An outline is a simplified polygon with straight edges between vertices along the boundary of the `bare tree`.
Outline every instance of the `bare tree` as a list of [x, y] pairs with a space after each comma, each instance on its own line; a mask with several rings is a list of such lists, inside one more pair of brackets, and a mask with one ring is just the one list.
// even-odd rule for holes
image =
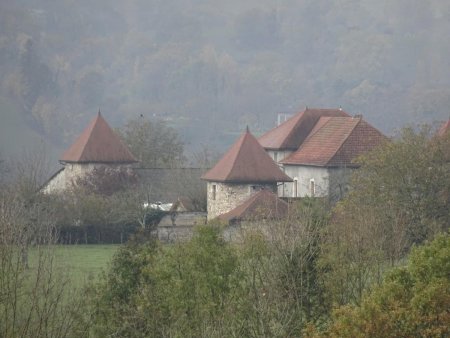
[[[24, 199], [17, 187], [13, 185], [2, 190], [0, 196], [0, 337], [69, 337], [76, 324], [74, 313], [79, 309], [80, 304], [76, 304], [77, 297], [71, 294], [75, 291], [69, 290], [69, 278], [55, 259], [54, 245], [57, 241], [51, 200], [41, 196], [35, 196], [32, 201]], [[28, 266], [27, 254], [30, 249], [33, 258]], [[84, 332], [78, 332], [82, 336]]]
[[272, 336], [276, 337], [293, 336], [298, 336], [306, 323], [318, 321], [326, 311], [327, 304], [323, 298], [324, 294], [318, 263], [320, 248], [319, 244], [321, 231], [325, 227], [326, 217], [326, 212], [323, 206], [319, 206], [320, 201], [310, 201], [303, 203], [290, 205], [289, 217], [277, 220], [253, 222], [248, 225], [243, 224], [243, 247], [245, 262], [244, 269], [250, 293], [245, 296], [247, 300], [251, 299], [251, 305], [246, 316], [250, 319], [248, 325], [251, 330], [251, 336]]
[[[64, 273], [65, 269], [56, 261], [54, 247], [57, 242], [57, 234], [55, 226], [57, 208], [53, 198], [40, 193], [39, 188], [47, 173], [47, 159], [42, 145], [36, 149], [23, 152], [21, 158], [11, 161], [14, 174], [9, 182], [5, 183], [0, 191], [0, 337], [66, 337], [73, 333], [76, 324], [74, 313], [78, 310], [80, 305], [70, 289], [68, 276]], [[78, 332], [81, 337], [84, 332]]]

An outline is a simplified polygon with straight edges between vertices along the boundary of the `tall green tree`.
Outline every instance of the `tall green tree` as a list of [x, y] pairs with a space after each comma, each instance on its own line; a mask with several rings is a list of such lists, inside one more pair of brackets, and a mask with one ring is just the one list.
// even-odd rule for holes
[[413, 244], [419, 244], [440, 232], [448, 229], [450, 222], [450, 215], [448, 211], [450, 206], [450, 176], [448, 150], [450, 145], [449, 138], [440, 138], [433, 135], [430, 128], [424, 127], [418, 130], [411, 128], [405, 128], [398, 138], [394, 139], [360, 159], [362, 166], [352, 177], [351, 190], [347, 197], [339, 203], [334, 211], [333, 222], [327, 227], [323, 249], [322, 262], [327, 269], [328, 290], [333, 301], [342, 304], [349, 302], [359, 302], [363, 294], [372, 284], [381, 282], [384, 271], [388, 265], [395, 265], [406, 255]]
[[310, 337], [376, 337], [446, 337], [450, 335], [450, 276], [450, 237], [448, 233], [439, 236], [430, 243], [413, 249], [409, 257], [409, 261], [407, 267], [397, 268], [390, 272], [382, 284], [364, 297], [360, 306], [347, 305], [338, 308], [333, 312], [331, 324], [325, 332], [317, 332], [314, 328], [304, 333]]
[[184, 149], [183, 144], [175, 130], [162, 121], [151, 121], [147, 118], [142, 116], [129, 120], [124, 127], [119, 130], [120, 135], [131, 151], [138, 160], [141, 167], [152, 168], [156, 168], [160, 167], [164, 168], [180, 166], [184, 159], [183, 153]]

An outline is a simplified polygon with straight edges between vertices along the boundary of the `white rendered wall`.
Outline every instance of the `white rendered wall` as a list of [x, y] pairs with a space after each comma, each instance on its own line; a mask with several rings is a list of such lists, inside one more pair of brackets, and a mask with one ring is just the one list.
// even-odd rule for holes
[[[328, 196], [329, 190], [329, 173], [328, 168], [324, 167], [302, 166], [284, 165], [284, 171], [288, 176], [297, 181], [284, 183], [279, 189], [279, 196], [284, 197], [302, 197], [311, 196], [310, 189], [311, 180], [314, 180], [315, 192], [314, 197], [323, 197]], [[294, 196], [295, 194], [294, 184], [297, 184], [297, 196]]]
[[273, 150], [266, 150], [266, 151], [275, 162], [279, 162], [286, 158], [287, 157], [292, 153], [292, 151], [286, 150], [277, 151]]

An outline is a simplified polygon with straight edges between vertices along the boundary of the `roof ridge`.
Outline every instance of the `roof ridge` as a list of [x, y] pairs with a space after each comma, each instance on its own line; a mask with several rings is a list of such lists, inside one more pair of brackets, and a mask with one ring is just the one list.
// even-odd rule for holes
[[241, 141], [240, 144], [239, 148], [233, 161], [231, 167], [229, 175], [230, 174], [231, 174], [232, 169], [233, 169], [236, 162], [239, 157], [239, 156], [242, 151], [243, 145], [245, 144], [244, 140], [247, 138], [250, 133], [247, 125], [247, 129], [243, 136]]
[[84, 156], [83, 155], [86, 150], [87, 145], [89, 144], [92, 139], [94, 133], [94, 129], [97, 128], [99, 120], [104, 118], [101, 115], [100, 110], [97, 116], [94, 120], [95, 121], [92, 125], [92, 126], [89, 130], [88, 136], [80, 154], [80, 158]]
[[[294, 154], [300, 151], [306, 145], [308, 140], [313, 137], [316, 133], [320, 131], [322, 127], [324, 127], [329, 121], [332, 117], [328, 116], [321, 116], [317, 121], [311, 131], [304, 140], [298, 149], [293, 152], [292, 154]], [[319, 124], [321, 119], [326, 120], [327, 120], [324, 125], [319, 128], [316, 129], [317, 125]], [[288, 163], [290, 155], [283, 159], [285, 160], [280, 161], [280, 163]]]
[[[328, 116], [323, 116], [319, 118], [311, 131], [305, 139], [303, 143], [300, 145], [299, 149], [301, 149], [307, 140], [311, 138], [323, 127], [327, 124], [328, 124], [332, 117]], [[320, 122], [320, 120], [326, 120], [326, 122], [320, 127], [316, 129], [317, 126]]]
[[[297, 125], [302, 118], [304, 116], [307, 109], [305, 109], [305, 110], [298, 113], [297, 121], [294, 124], [292, 128], [288, 134], [285, 138], [284, 143], [283, 141], [283, 145], [290, 137], [294, 132], [296, 128]], [[283, 123], [278, 126], [280, 126], [285, 123], [289, 121], [290, 119], [287, 120], [283, 122]], [[293, 119], [297, 116], [295, 115], [291, 118]]]
[[343, 145], [347, 142], [349, 137], [355, 129], [361, 122], [362, 121], [362, 117], [350, 117], [353, 119], [358, 119], [357, 123], [353, 126], [347, 135], [343, 140], [332, 156], [330, 158], [327, 163], [333, 162], [332, 161], [340, 150], [342, 149]]
[[62, 155], [60, 159], [60, 163], [87, 163], [91, 162], [102, 163], [132, 163], [137, 161], [127, 146], [108, 124], [102, 115], [98, 114], [76, 139], [72, 144]]
[[287, 182], [291, 180], [277, 165], [270, 156], [264, 149], [256, 138], [249, 132], [245, 132], [240, 137], [211, 169], [202, 176], [202, 179], [209, 181], [230, 182]]

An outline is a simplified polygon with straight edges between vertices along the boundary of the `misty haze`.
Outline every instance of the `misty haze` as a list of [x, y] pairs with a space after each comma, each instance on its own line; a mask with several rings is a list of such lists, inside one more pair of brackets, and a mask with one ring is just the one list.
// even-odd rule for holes
[[206, 145], [221, 151], [225, 150], [248, 124], [258, 136], [276, 125], [277, 113], [294, 113], [308, 107], [342, 107], [351, 114], [359, 114], [386, 134], [409, 123], [429, 123], [448, 119], [450, 108], [450, 2], [441, 0], [285, 1], [265, 0], [231, 1], [115, 1], [53, 1], [20, 0], [0, 2], [0, 153], [11, 154], [42, 140], [55, 160], [100, 109], [113, 127], [121, 127], [129, 119], [140, 116], [165, 121], [178, 132], [187, 150], [194, 150]]
[[450, 337], [450, 0], [0, 0], [0, 338], [207, 337], [329, 338]]

